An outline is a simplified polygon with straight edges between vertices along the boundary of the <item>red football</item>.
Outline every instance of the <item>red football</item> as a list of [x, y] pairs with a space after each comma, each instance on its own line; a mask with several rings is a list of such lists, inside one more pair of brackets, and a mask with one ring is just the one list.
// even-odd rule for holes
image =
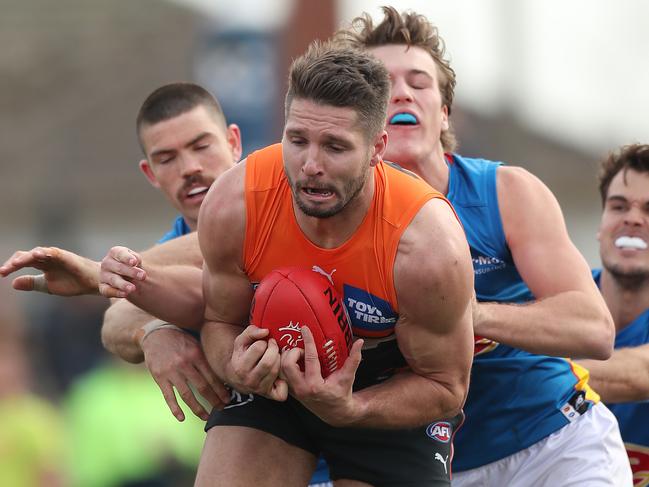
[[343, 301], [327, 277], [315, 270], [291, 267], [273, 270], [263, 278], [256, 289], [250, 312], [250, 323], [258, 327], [268, 329], [282, 351], [296, 347], [304, 348], [300, 327], [307, 325], [313, 336], [318, 352], [323, 377], [327, 376], [342, 366], [352, 346], [352, 331]]

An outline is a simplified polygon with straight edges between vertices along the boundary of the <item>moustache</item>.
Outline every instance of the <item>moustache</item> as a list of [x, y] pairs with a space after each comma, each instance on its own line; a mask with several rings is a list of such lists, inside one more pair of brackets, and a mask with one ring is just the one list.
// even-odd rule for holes
[[319, 182], [307, 180], [305, 181], [297, 181], [295, 185], [297, 190], [301, 190], [305, 188], [321, 191], [328, 191], [336, 194], [336, 188], [329, 185], [323, 184]]
[[206, 178], [198, 175], [194, 175], [189, 177], [184, 180], [182, 187], [178, 190], [177, 195], [179, 199], [185, 196], [188, 191], [193, 187], [198, 186], [204, 186], [208, 188], [210, 187], [214, 180], [210, 178]]

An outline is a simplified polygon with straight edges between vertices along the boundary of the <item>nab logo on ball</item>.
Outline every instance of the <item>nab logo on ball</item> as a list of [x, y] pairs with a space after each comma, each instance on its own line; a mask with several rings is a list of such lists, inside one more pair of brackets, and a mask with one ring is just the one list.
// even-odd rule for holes
[[429, 425], [426, 430], [427, 435], [431, 438], [437, 441], [444, 443], [448, 443], [451, 438], [451, 427], [450, 423], [441, 421], [443, 422], [436, 422]]
[[301, 333], [300, 326], [299, 322], [294, 323], [289, 321], [289, 324], [285, 326], [277, 328], [280, 333], [281, 331], [281, 335], [278, 341], [278, 345], [281, 351], [283, 351], [294, 348], [297, 346], [303, 347], [302, 343], [303, 339]]

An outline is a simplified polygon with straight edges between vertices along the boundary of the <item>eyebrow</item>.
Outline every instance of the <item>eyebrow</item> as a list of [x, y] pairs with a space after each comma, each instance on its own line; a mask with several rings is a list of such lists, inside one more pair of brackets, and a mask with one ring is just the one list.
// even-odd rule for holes
[[[611, 202], [629, 203], [633, 204], [633, 200], [629, 201], [629, 199], [621, 195], [611, 195], [606, 199], [606, 203]], [[640, 201], [639, 202], [642, 207], [649, 207], [649, 199], [645, 199]]]
[[[185, 144], [185, 147], [190, 147], [206, 137], [212, 135], [210, 132], [202, 132]], [[168, 149], [162, 148], [152, 152], [149, 157], [153, 158], [153, 157], [170, 153], [175, 152], [173, 149]]]
[[626, 202], [628, 201], [626, 197], [619, 195], [612, 195], [608, 197], [607, 197], [606, 201], [613, 201]]
[[333, 143], [345, 146], [349, 146], [349, 142], [348, 139], [347, 139], [330, 134], [326, 134], [323, 138], [324, 142], [329, 143]]
[[285, 131], [287, 135], [298, 136], [303, 136], [305, 132], [303, 129], [299, 128], [287, 128]]
[[[348, 139], [331, 134], [323, 134], [322, 140], [327, 143], [334, 143], [342, 145], [349, 146], [349, 141]], [[305, 137], [306, 130], [299, 128], [293, 129], [286, 129], [286, 135], [290, 136]]]

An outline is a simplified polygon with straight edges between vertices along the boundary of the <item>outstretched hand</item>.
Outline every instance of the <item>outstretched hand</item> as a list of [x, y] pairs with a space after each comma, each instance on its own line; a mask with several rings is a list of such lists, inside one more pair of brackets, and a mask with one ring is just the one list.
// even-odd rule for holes
[[99, 278], [99, 292], [104, 296], [110, 298], [124, 298], [136, 289], [134, 281], [143, 281], [146, 277], [146, 272], [141, 268], [142, 260], [139, 254], [129, 248], [121, 246], [115, 246], [110, 249], [108, 253], [101, 261], [101, 268]]
[[175, 388], [182, 399], [190, 408], [195, 415], [205, 421], [208, 419], [209, 413], [199, 401], [190, 385], [216, 409], [221, 409], [230, 401], [230, 393], [222, 382], [216, 376], [209, 365], [198, 340], [184, 331], [165, 328], [149, 334], [141, 343], [145, 363], [155, 381], [158, 385], [173, 415], [181, 422], [185, 419], [184, 413], [179, 406], [173, 389]]
[[43, 271], [43, 274], [18, 276], [11, 282], [14, 289], [24, 291], [38, 291], [60, 296], [72, 296], [98, 293], [99, 277], [99, 263], [65, 250], [54, 247], [36, 247], [29, 251], [16, 251], [0, 268], [0, 276], [5, 277], [21, 269], [30, 267]]

